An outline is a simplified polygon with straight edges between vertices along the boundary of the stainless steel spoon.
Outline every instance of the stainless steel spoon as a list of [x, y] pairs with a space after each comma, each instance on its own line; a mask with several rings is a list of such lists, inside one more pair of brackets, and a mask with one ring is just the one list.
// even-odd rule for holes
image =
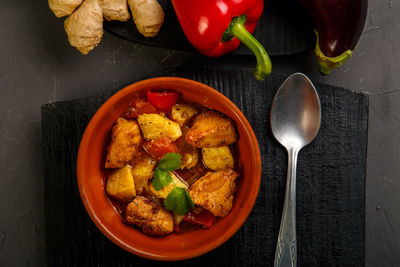
[[320, 127], [321, 115], [320, 103], [318, 95], [313, 84], [304, 74], [298, 73], [294, 73], [286, 79], [277, 92], [273, 100], [270, 119], [272, 132], [275, 137], [288, 151], [288, 168], [285, 199], [275, 255], [274, 266], [276, 267], [297, 266], [296, 218], [296, 172], [298, 152], [312, 141], [318, 133]]

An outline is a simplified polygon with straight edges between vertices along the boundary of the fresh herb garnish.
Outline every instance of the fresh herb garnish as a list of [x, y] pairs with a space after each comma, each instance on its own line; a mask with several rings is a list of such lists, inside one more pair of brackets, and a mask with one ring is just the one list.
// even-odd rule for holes
[[165, 186], [169, 185], [172, 181], [172, 180], [171, 176], [167, 170], [162, 169], [159, 167], [157, 167], [154, 172], [153, 187], [154, 185], [155, 190], [160, 191], [158, 190], [162, 190]]
[[179, 168], [181, 164], [181, 155], [177, 153], [167, 153], [159, 162], [157, 167], [154, 172], [153, 187], [158, 191], [162, 190], [165, 187], [172, 183], [174, 184], [173, 190], [169, 193], [167, 197], [164, 201], [164, 205], [166, 210], [173, 211], [180, 215], [184, 215], [188, 212], [193, 208], [194, 208], [194, 204], [188, 192], [185, 188], [177, 187], [169, 173]]
[[178, 153], [166, 153], [163, 158], [159, 161], [158, 166], [158, 168], [160, 168], [167, 171], [173, 171], [180, 168], [181, 162], [181, 155]]
[[176, 187], [175, 186], [173, 190], [172, 190], [164, 201], [164, 205], [166, 209], [166, 210], [173, 211], [180, 215], [184, 215], [192, 209], [194, 208], [194, 204], [189, 194], [185, 188]]

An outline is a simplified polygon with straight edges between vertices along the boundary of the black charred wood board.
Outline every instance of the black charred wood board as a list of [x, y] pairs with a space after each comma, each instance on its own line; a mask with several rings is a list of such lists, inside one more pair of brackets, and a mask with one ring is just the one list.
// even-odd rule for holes
[[[254, 34], [257, 40], [264, 46], [266, 50], [271, 56], [280, 55], [289, 55], [311, 49], [315, 46], [315, 39], [312, 18], [302, 6], [298, 0], [264, 0], [264, 9]], [[165, 13], [165, 18], [163, 26], [157, 36], [153, 37], [144, 37], [138, 31], [135, 24], [131, 18], [128, 22], [113, 21], [104, 21], [104, 27], [106, 31], [126, 40], [147, 45], [178, 50], [195, 52], [194, 48], [190, 44], [181, 28], [172, 5], [171, 0], [159, 0], [160, 4], [163, 8]], [[233, 53], [237, 55], [250, 55], [253, 53], [246, 47], [242, 45]], [[218, 25], [213, 26], [218, 28]]]
[[[153, 76], [173, 76], [184, 77], [202, 82], [218, 90], [229, 98], [240, 108], [251, 124], [257, 137], [262, 157], [262, 175], [260, 189], [254, 208], [243, 226], [232, 238], [218, 248], [197, 258], [176, 262], [161, 262], [145, 259], [128, 253], [107, 239], [96, 227], [87, 214], [80, 199], [76, 178], [76, 158], [81, 137], [91, 117], [107, 98], [118, 90], [113, 90], [106, 94], [68, 101], [46, 104], [42, 105], [42, 131], [44, 164], [46, 253], [48, 266], [272, 266], [280, 223], [285, 189], [287, 165], [287, 153], [273, 137], [269, 125], [269, 114], [273, 96], [286, 77], [272, 74], [263, 83], [253, 79], [252, 70], [226, 70], [216, 71], [203, 69], [194, 71], [168, 71]], [[322, 120], [319, 134], [311, 144], [300, 151], [297, 172], [297, 214], [298, 266], [364, 266], [365, 194], [366, 154], [368, 114], [368, 96], [337, 87], [316, 83], [322, 107]]]

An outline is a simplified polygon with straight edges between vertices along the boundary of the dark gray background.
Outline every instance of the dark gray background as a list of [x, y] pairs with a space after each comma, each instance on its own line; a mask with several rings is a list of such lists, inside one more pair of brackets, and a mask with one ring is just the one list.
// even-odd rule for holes
[[[0, 0], [0, 170], [0, 262], [8, 266], [43, 266], [45, 261], [44, 246], [43, 183], [42, 172], [40, 105], [45, 103], [82, 97], [102, 93], [139, 79], [147, 75], [173, 67], [198, 63], [222, 68], [237, 65], [250, 68], [255, 62], [246, 57], [226, 57], [210, 60], [198, 55], [132, 44], [105, 33], [102, 43], [87, 56], [82, 56], [73, 48], [68, 45], [63, 28], [63, 20], [55, 18], [48, 8], [47, 1], [12, 1]], [[272, 58], [274, 71], [285, 75], [298, 71], [304, 72], [313, 80], [344, 87], [369, 94], [370, 98], [369, 138], [368, 145], [366, 215], [366, 266], [400, 266], [400, 166], [400, 18], [400, 1], [382, 0], [370, 0], [366, 25], [358, 47], [350, 61], [326, 78], [318, 73], [312, 50], [297, 55]]]

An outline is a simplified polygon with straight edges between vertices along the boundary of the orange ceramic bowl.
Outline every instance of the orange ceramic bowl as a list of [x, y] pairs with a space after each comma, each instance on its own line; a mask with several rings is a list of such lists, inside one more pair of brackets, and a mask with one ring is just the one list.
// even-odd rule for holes
[[[219, 246], [229, 239], [242, 225], [248, 216], [255, 202], [259, 189], [261, 174], [261, 161], [259, 147], [254, 133], [248, 121], [239, 109], [226, 97], [214, 89], [201, 83], [187, 79], [168, 77], [163, 77], [141, 81], [128, 86], [118, 92], [105, 102], [95, 114], [89, 123], [85, 131], [80, 144], [77, 163], [77, 176], [80, 193], [84, 206], [93, 221], [103, 234], [120, 247], [134, 254], [147, 258], [158, 260], [181, 260], [195, 257], [208, 252]], [[121, 116], [131, 100], [131, 96], [140, 92], [163, 88], [179, 91], [185, 101], [198, 103], [224, 113], [235, 121], [239, 136], [238, 144], [239, 154], [241, 164], [239, 185], [235, 197], [233, 207], [229, 214], [209, 229], [203, 229], [180, 234], [173, 233], [167, 236], [159, 238], [145, 235], [137, 228], [122, 223], [121, 217], [114, 209], [106, 195], [105, 190], [104, 158], [106, 147], [114, 121]]]

